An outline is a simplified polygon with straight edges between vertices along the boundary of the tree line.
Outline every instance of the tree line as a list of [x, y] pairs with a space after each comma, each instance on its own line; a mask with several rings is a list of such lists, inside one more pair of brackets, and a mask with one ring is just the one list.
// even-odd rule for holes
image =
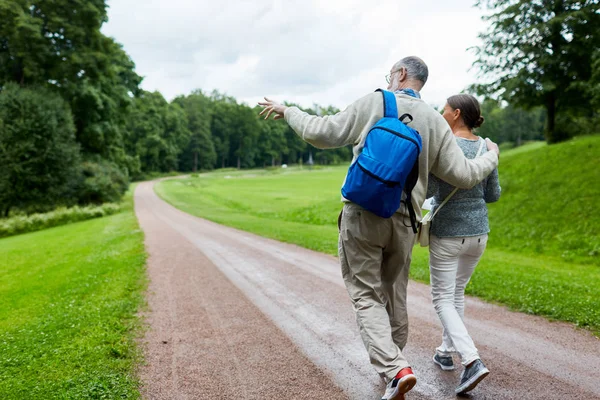
[[[141, 90], [142, 79], [135, 71], [135, 64], [119, 43], [102, 33], [100, 28], [107, 20], [107, 6], [105, 0], [56, 0], [52, 1], [0, 0], [0, 166], [0, 214], [7, 217], [13, 211], [29, 212], [45, 210], [60, 205], [89, 204], [117, 201], [127, 188], [130, 181], [169, 171], [189, 172], [219, 168], [249, 168], [301, 163], [331, 164], [350, 161], [351, 147], [323, 151], [306, 144], [282, 121], [267, 123], [258, 116], [259, 110], [217, 91], [209, 93], [197, 90], [168, 101], [159, 93]], [[492, 73], [509, 72], [493, 83], [471, 88], [488, 97], [482, 104], [486, 122], [479, 132], [497, 141], [518, 144], [525, 140], [546, 138], [553, 143], [577, 132], [585, 122], [593, 127], [600, 101], [600, 55], [597, 44], [597, 11], [589, 11], [589, 1], [543, 0], [534, 4], [560, 12], [541, 20], [548, 22], [558, 17], [570, 42], [548, 40], [560, 44], [561, 54], [539, 59], [542, 70], [561, 57], [576, 57], [578, 66], [572, 70], [571, 83], [556, 87], [548, 84], [547, 76], [527, 72], [535, 59], [523, 67], [515, 60], [514, 68], [495, 69], [497, 58], [506, 56], [514, 43], [497, 33], [504, 29], [508, 38], [516, 28], [498, 15], [526, 14], [534, 2], [498, 0], [486, 4], [499, 11], [491, 17], [493, 23], [478, 61], [482, 70]], [[555, 35], [557, 31], [540, 25], [536, 34], [543, 39], [535, 46], [520, 45], [521, 52], [543, 50], [545, 35]], [[314, 105], [304, 111], [325, 115], [338, 113], [337, 108]], [[563, 70], [558, 67], [548, 68], [558, 71], [552, 78], [561, 82]], [[569, 94], [578, 88], [581, 99]], [[586, 45], [589, 55], [580, 54]], [[590, 26], [580, 21], [589, 18]], [[563, 98], [557, 94], [570, 93]]]
[[[172, 171], [193, 171], [227, 167], [246, 168], [270, 166], [283, 163], [295, 163], [312, 158], [319, 164], [336, 163], [350, 158], [350, 149], [346, 148], [325, 152], [310, 148], [282, 122], [268, 124], [259, 118], [257, 109], [239, 103], [233, 98], [217, 92], [206, 94], [198, 90], [169, 102], [158, 92], [143, 91], [140, 86], [142, 79], [135, 71], [135, 64], [119, 43], [101, 33], [100, 27], [107, 19], [107, 6], [104, 0], [58, 0], [50, 2], [18, 0], [0, 0], [0, 142], [0, 214], [7, 217], [12, 210], [29, 212], [40, 211], [62, 205], [100, 203], [119, 200], [132, 179], [140, 179], [148, 174]], [[333, 107], [319, 109], [324, 113], [338, 112]]]

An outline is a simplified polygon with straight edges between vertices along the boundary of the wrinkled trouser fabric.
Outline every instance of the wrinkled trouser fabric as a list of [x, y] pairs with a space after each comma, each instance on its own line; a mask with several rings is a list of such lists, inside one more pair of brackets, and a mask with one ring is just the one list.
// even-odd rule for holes
[[461, 358], [461, 363], [466, 366], [479, 357], [478, 351], [464, 324], [464, 291], [487, 245], [488, 234], [478, 236], [464, 237], [440, 238], [432, 235], [430, 242], [430, 267], [431, 289], [433, 304], [443, 326], [442, 343], [436, 350], [442, 356], [449, 355], [453, 352], [458, 352]]
[[406, 304], [408, 277], [412, 250], [415, 240], [415, 235], [408, 223], [408, 217], [398, 214], [388, 219], [381, 218], [352, 203], [346, 203], [340, 216], [339, 225], [340, 230], [338, 250], [343, 279], [352, 302], [361, 336], [373, 366], [377, 372], [387, 380], [393, 379], [399, 370], [410, 365], [402, 353], [408, 339], [408, 320]]

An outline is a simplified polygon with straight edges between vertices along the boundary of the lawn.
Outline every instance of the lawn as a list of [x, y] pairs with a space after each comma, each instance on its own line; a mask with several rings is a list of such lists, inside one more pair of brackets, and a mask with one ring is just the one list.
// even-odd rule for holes
[[[574, 323], [600, 336], [600, 270], [598, 261], [600, 214], [588, 196], [597, 196], [598, 185], [582, 185], [581, 180], [596, 181], [597, 168], [582, 169], [584, 165], [595, 162], [593, 154], [599, 154], [600, 136], [592, 136], [549, 147], [536, 143], [502, 153], [500, 176], [503, 193], [501, 201], [489, 208], [492, 230], [490, 246], [467, 289], [468, 293], [487, 300], [504, 304], [516, 310]], [[205, 174], [185, 179], [163, 181], [156, 186], [157, 193], [167, 201], [186, 212], [247, 231], [334, 255], [337, 251], [337, 216], [341, 208], [339, 190], [346, 171], [345, 166], [312, 170], [292, 168], [255, 171], [228, 171]], [[428, 282], [427, 249], [415, 248], [411, 273], [413, 279]], [[562, 215], [572, 215], [572, 208], [560, 207], [564, 202], [580, 207], [587, 213], [583, 228], [566, 223]], [[565, 177], [562, 171], [577, 171], [584, 177]], [[557, 195], [562, 196], [560, 204], [547, 205]], [[565, 188], [556, 189], [562, 175]], [[538, 171], [547, 167], [546, 174]], [[574, 157], [560, 156], [566, 153]]]
[[0, 399], [122, 399], [139, 398], [138, 383], [134, 368], [141, 359], [135, 343], [135, 337], [140, 331], [141, 325], [136, 313], [143, 304], [142, 292], [145, 287], [145, 257], [143, 237], [134, 214], [132, 196], [128, 193], [120, 213], [110, 216], [2, 239], [0, 241]]
[[492, 226], [491, 240], [494, 246], [524, 254], [548, 255], [557, 257], [570, 262], [593, 264], [600, 268], [600, 209], [597, 204], [600, 197], [600, 135], [577, 138], [561, 144], [539, 147], [532, 145], [528, 152], [519, 148], [512, 150], [501, 156], [500, 175], [502, 190], [502, 197], [500, 202], [490, 205], [490, 219]]

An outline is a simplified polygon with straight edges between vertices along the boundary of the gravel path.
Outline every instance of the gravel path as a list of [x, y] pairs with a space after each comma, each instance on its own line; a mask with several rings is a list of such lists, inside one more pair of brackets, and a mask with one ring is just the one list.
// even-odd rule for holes
[[[138, 184], [135, 195], [135, 210], [145, 235], [150, 280], [146, 318], [149, 327], [143, 340], [146, 362], [140, 369], [144, 399], [379, 399], [385, 385], [370, 366], [358, 332], [336, 258], [219, 225], [179, 211], [157, 197], [152, 182]], [[508, 311], [504, 308], [468, 298], [466, 323], [491, 374], [468, 398], [475, 399], [600, 399], [600, 341], [587, 332], [575, 330], [569, 325]], [[442, 372], [431, 361], [433, 349], [438, 345], [441, 329], [432, 305], [428, 286], [410, 281], [409, 288], [410, 335], [406, 353], [419, 380], [406, 399], [452, 399], [460, 371]]]

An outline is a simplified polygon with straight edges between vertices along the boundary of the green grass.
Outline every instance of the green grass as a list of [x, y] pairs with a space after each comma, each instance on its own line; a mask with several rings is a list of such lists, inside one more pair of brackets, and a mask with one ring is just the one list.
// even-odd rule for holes
[[333, 254], [337, 253], [337, 216], [342, 208], [339, 189], [345, 174], [346, 167], [334, 167], [311, 171], [289, 168], [285, 170], [228, 171], [204, 174], [197, 178], [164, 181], [156, 186], [157, 193], [173, 205], [191, 214], [205, 217], [216, 222], [235, 227], [289, 243], [296, 243], [315, 250]]
[[526, 149], [517, 148], [501, 156], [500, 181], [502, 188], [502, 197], [500, 202], [489, 206], [491, 227], [490, 242], [496, 247], [525, 254], [548, 255], [558, 257], [566, 261], [590, 264], [600, 267], [600, 209], [598, 205], [600, 197], [600, 135], [577, 138], [565, 143], [541, 147], [533, 145]]
[[131, 191], [126, 197], [120, 213], [105, 217], [7, 238], [0, 240], [0, 399], [127, 399], [139, 397], [135, 366], [142, 359], [134, 340], [141, 326], [136, 314], [143, 301], [142, 292], [145, 286], [145, 257], [143, 237], [132, 209]]
[[[598, 198], [598, 160], [600, 136], [591, 136], [548, 147], [542, 143], [533, 143], [502, 153], [500, 175], [503, 194], [500, 202], [489, 208], [492, 230], [490, 244], [467, 289], [468, 293], [490, 301], [506, 305], [516, 310], [574, 323], [600, 336], [600, 272], [597, 255], [600, 215], [594, 199]], [[345, 166], [310, 171], [291, 168], [284, 170], [228, 171], [205, 174], [188, 179], [164, 181], [156, 186], [156, 192], [169, 203], [189, 213], [230, 226], [333, 255], [337, 253], [337, 217], [341, 209], [339, 190], [346, 171]], [[428, 250], [417, 247], [413, 254], [411, 278], [429, 283]], [[565, 220], [574, 213], [586, 218]], [[560, 206], [564, 203], [571, 204], [573, 208]], [[585, 244], [575, 246], [573, 240]], [[582, 231], [578, 223], [587, 226]]]

